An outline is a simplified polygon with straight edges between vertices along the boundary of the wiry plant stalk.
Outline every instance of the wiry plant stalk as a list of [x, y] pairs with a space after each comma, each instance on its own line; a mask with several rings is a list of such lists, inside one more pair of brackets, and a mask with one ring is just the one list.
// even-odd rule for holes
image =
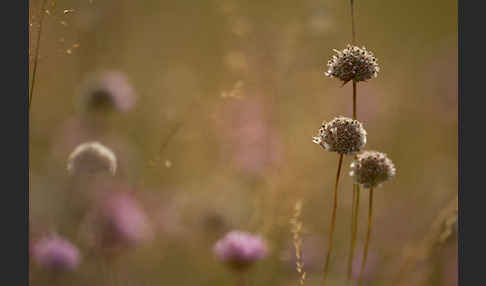
[[40, 42], [42, 33], [43, 23], [44, 17], [46, 13], [45, 9], [48, 2], [47, 0], [43, 0], [40, 13], [39, 24], [39, 30], [37, 36], [35, 53], [33, 61], [33, 68], [31, 84], [29, 95], [29, 113], [30, 113], [33, 95], [35, 84], [37, 70], [39, 58]]
[[368, 225], [367, 234], [364, 249], [362, 262], [360, 272], [358, 283], [358, 286], [361, 286], [363, 279], [364, 269], [365, 269], [368, 252], [369, 247], [369, 243], [371, 235], [372, 225], [372, 217], [373, 197], [373, 188], [370, 188], [369, 192], [369, 206]]
[[334, 200], [331, 221], [331, 225], [330, 227], [328, 248], [324, 269], [323, 273], [323, 277], [324, 281], [327, 277], [327, 274], [332, 250], [333, 242], [333, 237], [335, 226], [336, 214], [338, 203], [338, 189], [339, 181], [341, 170], [343, 159], [344, 154], [339, 154], [339, 160], [334, 191]]
[[[351, 280], [353, 261], [356, 242], [357, 236], [357, 231], [359, 204], [360, 189], [360, 185], [356, 183], [353, 183], [353, 198], [352, 205], [351, 228], [351, 234], [350, 249], [350, 253], [348, 259], [348, 267], [347, 276], [348, 282]], [[353, 80], [353, 119], [357, 120], [357, 83]]]
[[[354, 229], [354, 215], [356, 200], [356, 186], [357, 185], [353, 184], [352, 203], [351, 211], [352, 209], [351, 218], [352, 216], [351, 223], [350, 232], [353, 233]], [[348, 284], [350, 279], [351, 275], [350, 274], [352, 270], [352, 260], [349, 258], [348, 259], [348, 270], [347, 274]], [[350, 257], [352, 257], [354, 253], [353, 245], [353, 240], [351, 235], [350, 246]]]
[[[348, 284], [351, 279], [354, 254], [357, 236], [357, 232], [358, 216], [359, 205], [360, 185], [353, 182], [353, 194], [351, 226], [350, 254], [348, 258], [348, 267], [347, 276]], [[350, 0], [351, 14], [352, 38], [352, 44], [356, 46], [356, 33], [355, 29], [354, 8], [354, 0]], [[353, 119], [357, 120], [357, 82], [353, 79]]]
[[351, 236], [350, 255], [348, 259], [348, 267], [347, 274], [348, 284], [351, 279], [352, 273], [353, 260], [356, 242], [357, 238], [358, 222], [358, 217], [360, 197], [360, 185], [358, 184], [353, 184], [353, 195], [352, 216], [351, 231], [352, 235]]
[[353, 119], [357, 120], [357, 82], [353, 80]]
[[352, 44], [355, 45], [356, 43], [356, 34], [355, 27], [354, 10], [354, 0], [350, 0], [351, 13], [351, 17], [352, 33]]
[[[354, 213], [356, 200], [356, 187], [355, 189], [356, 185], [354, 183], [353, 185], [352, 202], [352, 206], [351, 208], [352, 212], [351, 216], [354, 217]], [[353, 231], [354, 227], [354, 220], [352, 220], [351, 225], [351, 232]]]

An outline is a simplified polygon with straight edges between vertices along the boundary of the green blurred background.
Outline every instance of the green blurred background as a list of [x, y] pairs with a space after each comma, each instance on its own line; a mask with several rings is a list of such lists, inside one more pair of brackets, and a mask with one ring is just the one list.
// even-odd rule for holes
[[[322, 285], [321, 274], [331, 211], [332, 190], [338, 159], [336, 154], [324, 151], [311, 141], [322, 121], [339, 115], [352, 116], [352, 87], [324, 76], [327, 61], [336, 49], [342, 49], [351, 40], [350, 1], [323, 0], [277, 1], [210, 0], [206, 1], [59, 0], [50, 6], [44, 22], [36, 86], [31, 110], [30, 143], [31, 180], [30, 209], [31, 233], [54, 230], [76, 243], [84, 254], [86, 248], [79, 222], [65, 203], [70, 183], [66, 170], [66, 160], [73, 147], [86, 140], [98, 140], [113, 149], [120, 159], [120, 172], [117, 179], [135, 187], [156, 229], [154, 240], [109, 260], [97, 256], [85, 258], [78, 270], [54, 279], [34, 264], [31, 268], [31, 285], [231, 285], [235, 284], [233, 274], [213, 257], [211, 247], [227, 230], [240, 229], [264, 235], [269, 242], [271, 252], [268, 258], [256, 264], [249, 272], [249, 285], [298, 285], [298, 276], [292, 264], [292, 236], [289, 223], [296, 201], [303, 200], [303, 241], [318, 241], [304, 256], [317, 256], [315, 270], [309, 262], [307, 285]], [[386, 152], [398, 168], [396, 177], [375, 192], [374, 227], [370, 249], [376, 259], [367, 285], [391, 285], [406, 255], [424, 239], [441, 210], [457, 195], [458, 181], [457, 60], [457, 1], [364, 1], [356, 0], [357, 42], [374, 52], [381, 69], [377, 78], [358, 85], [358, 116], [368, 133], [367, 148]], [[106, 69], [123, 71], [137, 92], [137, 104], [133, 111], [107, 117], [103, 132], [87, 135], [80, 131], [80, 122], [86, 120], [76, 101], [80, 84], [90, 73]], [[454, 238], [431, 255], [415, 259], [399, 285], [457, 285], [457, 243]], [[345, 158], [339, 197], [337, 225], [329, 285], [345, 285], [345, 268], [349, 245], [352, 184], [348, 175], [350, 158]], [[363, 190], [359, 227], [359, 246], [363, 242], [366, 230], [367, 192]], [[41, 1], [31, 1], [31, 38], [37, 34]], [[62, 10], [71, 8], [75, 11], [65, 14]]]

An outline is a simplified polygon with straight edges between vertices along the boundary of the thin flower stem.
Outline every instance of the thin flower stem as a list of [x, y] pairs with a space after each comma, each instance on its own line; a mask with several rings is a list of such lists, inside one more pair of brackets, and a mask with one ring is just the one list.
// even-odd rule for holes
[[356, 43], [356, 35], [355, 28], [354, 5], [354, 0], [350, 0], [351, 5], [351, 12], [352, 30], [352, 42], [354, 46]]
[[[351, 230], [350, 253], [348, 260], [348, 266], [347, 277], [348, 283], [350, 282], [352, 273], [352, 266], [357, 235], [357, 228], [358, 216], [359, 204], [360, 184], [353, 184], [353, 198], [352, 209], [351, 226]], [[353, 119], [356, 120], [357, 118], [357, 82], [353, 80]], [[355, 1], [351, 0], [352, 25], [353, 27], [353, 45], [355, 41], [354, 20], [353, 5]]]
[[[354, 229], [354, 215], [356, 200], [356, 186], [357, 185], [353, 184], [352, 207], [351, 220], [351, 233], [353, 233]], [[351, 264], [350, 261], [352, 261], [351, 258], [353, 255], [353, 249], [352, 244], [353, 246], [353, 240], [351, 235], [350, 246], [350, 255], [348, 259], [348, 283], [350, 279], [350, 277], [349, 273], [350, 273], [349, 269]]]
[[360, 185], [358, 184], [354, 184], [353, 187], [353, 200], [355, 197], [355, 202], [353, 202], [352, 221], [352, 226], [351, 245], [350, 254], [348, 262], [348, 271], [347, 276], [348, 282], [348, 284], [351, 279], [354, 254], [356, 244], [358, 228], [358, 214], [359, 210], [360, 194]]
[[[356, 200], [356, 187], [355, 189], [356, 185], [354, 183], [353, 185], [352, 202], [352, 212], [351, 217], [355, 218], [354, 217], [354, 213]], [[351, 232], [353, 231], [354, 227], [354, 220], [352, 220], [351, 223]]]
[[353, 119], [356, 120], [357, 118], [357, 82], [353, 80]]
[[33, 67], [32, 78], [29, 96], [29, 112], [30, 114], [32, 100], [36, 77], [37, 69], [39, 57], [40, 43], [43, 25], [43, 23], [44, 17], [46, 13], [45, 8], [46, 10], [47, 0], [43, 0], [42, 7], [41, 5], [41, 10], [39, 22], [39, 30], [37, 36], [36, 45], [36, 49], [33, 62]]
[[372, 223], [372, 216], [373, 196], [373, 188], [370, 188], [369, 199], [369, 208], [368, 223], [368, 227], [366, 239], [364, 249], [363, 258], [359, 277], [358, 286], [361, 286], [363, 278], [364, 270], [365, 269], [368, 252], [370, 237], [371, 237]]
[[339, 160], [337, 172], [335, 185], [334, 192], [334, 203], [332, 213], [331, 221], [331, 225], [329, 235], [329, 241], [327, 255], [324, 268], [323, 275], [323, 279], [326, 280], [329, 264], [333, 242], [333, 236], [335, 227], [336, 213], [337, 208], [338, 204], [338, 189], [339, 181], [341, 170], [343, 159], [343, 154], [339, 154]]

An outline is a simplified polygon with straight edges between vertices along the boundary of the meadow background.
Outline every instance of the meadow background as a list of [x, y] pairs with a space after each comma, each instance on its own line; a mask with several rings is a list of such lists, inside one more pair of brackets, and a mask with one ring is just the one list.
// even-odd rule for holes
[[[44, 21], [37, 78], [30, 119], [30, 163], [31, 169], [30, 218], [31, 240], [54, 230], [80, 247], [84, 259], [76, 271], [55, 277], [31, 261], [30, 285], [234, 285], [234, 277], [227, 267], [213, 258], [212, 245], [228, 230], [239, 229], [263, 235], [269, 242], [270, 256], [252, 267], [249, 273], [249, 285], [297, 285], [290, 221], [296, 201], [303, 201], [302, 214], [305, 268], [308, 278], [305, 285], [322, 285], [321, 274], [331, 213], [332, 191], [338, 158], [311, 142], [322, 121], [340, 115], [352, 117], [351, 86], [323, 76], [333, 49], [341, 49], [352, 40], [349, 1], [326, 0], [276, 1], [211, 0], [205, 1], [57, 0], [51, 5]], [[396, 177], [375, 192], [374, 227], [370, 249], [370, 264], [367, 285], [390, 285], [407, 255], [427, 236], [438, 215], [458, 193], [457, 51], [457, 1], [400, 1], [356, 0], [357, 41], [375, 53], [381, 70], [377, 78], [358, 85], [358, 116], [368, 133], [367, 148], [386, 152], [398, 168]], [[86, 181], [73, 183], [66, 171], [66, 158], [77, 144], [95, 139], [111, 148], [119, 158], [119, 171], [115, 177], [116, 182], [133, 190], [149, 217], [153, 234], [151, 240], [107, 258], [101, 253], [91, 253], [86, 237], [90, 230], [84, 226], [86, 213], [75, 207], [78, 194], [92, 194], [96, 188]], [[100, 126], [82, 111], [78, 99], [81, 84], [92, 72], [117, 69], [127, 76], [136, 92], [137, 102], [132, 111], [109, 114]], [[457, 285], [457, 242], [454, 236], [432, 254], [417, 258], [398, 285]], [[352, 184], [348, 175], [350, 158], [345, 158], [340, 190], [335, 246], [328, 285], [345, 285], [345, 268], [349, 245]], [[30, 1], [31, 51], [35, 44], [41, 1]], [[366, 231], [367, 193], [363, 190], [360, 211], [358, 250], [362, 244]]]

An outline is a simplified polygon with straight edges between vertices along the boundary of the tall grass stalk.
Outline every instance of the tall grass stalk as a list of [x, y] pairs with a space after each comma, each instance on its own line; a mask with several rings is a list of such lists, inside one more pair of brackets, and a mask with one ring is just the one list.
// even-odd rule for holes
[[323, 274], [323, 278], [324, 280], [328, 277], [327, 276], [332, 249], [333, 243], [333, 237], [335, 226], [336, 216], [336, 212], [338, 204], [338, 187], [342, 164], [344, 155], [343, 154], [339, 154], [339, 159], [337, 172], [335, 185], [334, 190], [334, 199], [332, 213], [330, 230], [329, 234], [329, 238], [328, 248]]
[[358, 222], [358, 217], [360, 198], [360, 185], [358, 184], [353, 184], [353, 197], [352, 212], [351, 233], [350, 252], [348, 260], [348, 264], [347, 275], [348, 283], [350, 282], [352, 274], [353, 260], [356, 243], [357, 238]]
[[[352, 205], [351, 226], [351, 230], [350, 253], [348, 259], [347, 281], [349, 283], [351, 279], [355, 247], [356, 243], [357, 235], [357, 230], [359, 206], [360, 186], [359, 184], [353, 183], [353, 198]], [[354, 5], [354, 0], [350, 0], [351, 15], [352, 37], [352, 44], [356, 46], [356, 32], [355, 28]], [[357, 120], [357, 82], [353, 79], [353, 119]]]
[[36, 45], [36, 47], [33, 62], [33, 67], [31, 84], [29, 94], [29, 103], [28, 107], [29, 109], [29, 113], [30, 113], [33, 95], [35, 84], [37, 72], [39, 57], [40, 46], [42, 31], [44, 18], [46, 13], [47, 4], [48, 2], [47, 0], [43, 0], [40, 13], [39, 24], [39, 30], [37, 34]]
[[369, 193], [369, 205], [368, 222], [368, 226], [365, 244], [360, 273], [359, 275], [358, 286], [361, 286], [363, 279], [364, 269], [365, 269], [368, 252], [369, 247], [369, 243], [371, 235], [372, 225], [372, 219], [373, 199], [373, 188], [370, 188]]

